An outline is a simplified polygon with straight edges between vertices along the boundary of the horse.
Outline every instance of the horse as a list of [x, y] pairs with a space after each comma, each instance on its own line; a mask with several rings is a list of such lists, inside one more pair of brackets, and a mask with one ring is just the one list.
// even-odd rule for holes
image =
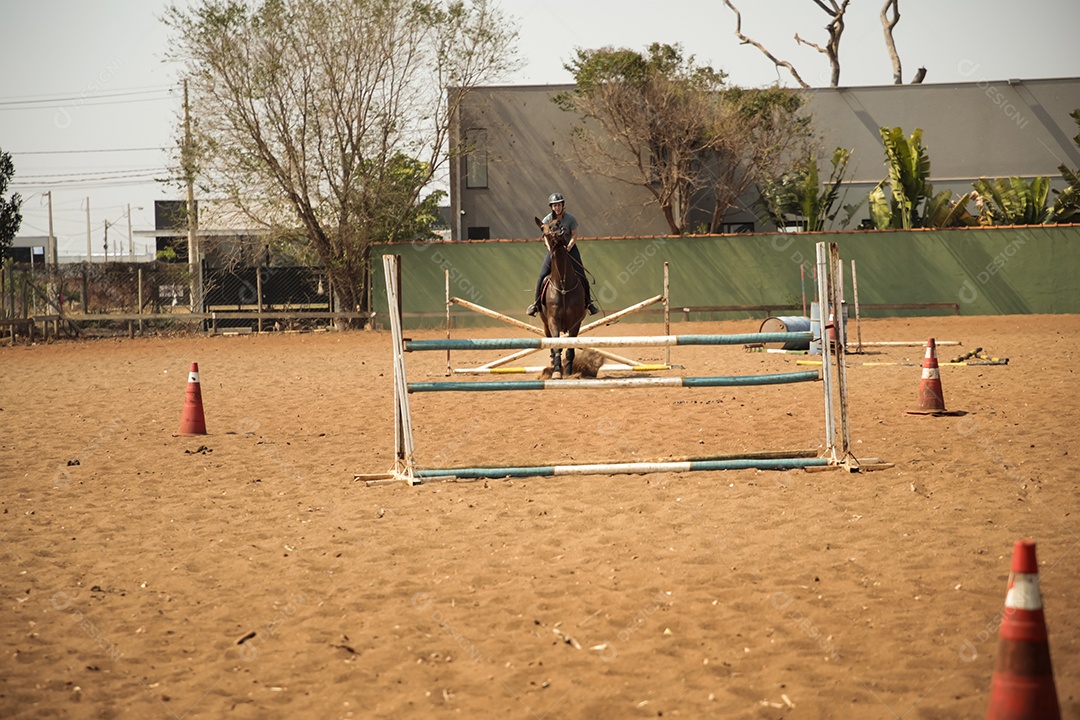
[[[535, 221], [542, 233], [545, 244], [551, 255], [551, 269], [542, 294], [539, 312], [547, 337], [577, 336], [582, 322], [586, 316], [586, 298], [585, 287], [569, 254], [570, 233], [557, 218], [546, 224], [534, 216]], [[551, 353], [551, 377], [557, 379], [573, 373], [575, 350], [567, 347], [564, 361], [562, 348], [552, 348]]]

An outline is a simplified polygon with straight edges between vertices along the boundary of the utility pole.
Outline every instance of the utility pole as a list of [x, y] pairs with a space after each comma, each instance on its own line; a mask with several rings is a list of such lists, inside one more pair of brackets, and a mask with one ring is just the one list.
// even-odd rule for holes
[[51, 191], [48, 191], [43, 194], [48, 196], [48, 220], [49, 226], [48, 245], [46, 259], [47, 264], [57, 265], [57, 256], [56, 239], [54, 235], [53, 220], [52, 195]]
[[183, 83], [184, 99], [184, 145], [182, 153], [182, 159], [187, 190], [187, 217], [189, 269], [191, 273], [191, 312], [202, 313], [202, 271], [197, 232], [198, 228], [197, 212], [194, 197], [194, 176], [192, 152], [192, 143], [188, 94], [188, 84], [186, 78]]
[[131, 262], [134, 262], [136, 258], [135, 247], [133, 239], [132, 229], [131, 208], [130, 203], [128, 203], [127, 208], [128, 230], [129, 254], [129, 258]]
[[109, 224], [108, 220], [104, 220], [104, 262], [107, 263], [108, 261], [108, 232]]
[[86, 202], [86, 229], [87, 251], [87, 263], [92, 263], [91, 229], [90, 208], [90, 199], [87, 195]]

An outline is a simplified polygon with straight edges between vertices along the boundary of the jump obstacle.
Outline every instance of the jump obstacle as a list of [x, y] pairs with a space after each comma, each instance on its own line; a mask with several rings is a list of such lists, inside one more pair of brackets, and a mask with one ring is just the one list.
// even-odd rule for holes
[[[664, 262], [663, 293], [609, 314], [598, 320], [584, 325], [579, 329], [578, 336], [584, 336], [596, 328], [613, 324], [625, 317], [658, 303], [663, 303], [665, 335], [670, 332], [669, 277], [669, 264]], [[455, 305], [500, 321], [511, 326], [541, 336], [545, 334], [543, 329], [463, 299], [450, 295], [450, 272], [445, 270], [446, 312], [446, 338], [451, 340], [451, 306]], [[534, 353], [535, 349], [526, 349], [473, 368], [456, 368], [452, 371], [457, 374], [490, 374], [497, 373], [512, 374], [539, 373], [545, 366], [526, 366], [506, 367], [509, 363]], [[641, 363], [591, 346], [588, 348], [610, 361], [599, 367], [600, 371], [653, 371], [670, 369], [670, 348], [666, 346], [664, 363]], [[451, 375], [450, 349], [447, 349], [447, 375]]]
[[[860, 463], [851, 455], [844, 354], [844, 323], [824, 323], [820, 332], [835, 331], [838, 342], [822, 344], [823, 370], [748, 376], [634, 378], [534, 381], [409, 382], [406, 375], [405, 352], [463, 349], [528, 349], [597, 347], [739, 345], [751, 342], [784, 342], [797, 339], [812, 339], [812, 333], [757, 333], [726, 335], [675, 335], [587, 338], [535, 338], [404, 340], [400, 300], [400, 256], [383, 256], [393, 349], [394, 379], [395, 466], [386, 473], [355, 476], [371, 483], [402, 480], [413, 486], [427, 479], [462, 478], [466, 479], [597, 474], [632, 474], [740, 469], [785, 469], [841, 466], [853, 471]], [[807, 382], [822, 380], [825, 427], [825, 454], [808, 458], [806, 451], [767, 452], [656, 462], [628, 462], [492, 467], [424, 468], [415, 459], [409, 395], [418, 392], [457, 392], [654, 387], [709, 387]], [[817, 293], [823, 313], [841, 305], [843, 292], [837, 243], [817, 243]]]

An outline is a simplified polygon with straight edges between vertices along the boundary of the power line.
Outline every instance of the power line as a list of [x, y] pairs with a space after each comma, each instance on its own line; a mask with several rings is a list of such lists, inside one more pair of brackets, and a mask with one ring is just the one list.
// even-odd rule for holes
[[97, 170], [62, 173], [51, 173], [27, 175], [22, 175], [12, 179], [12, 184], [16, 184], [20, 178], [25, 179], [58, 178], [88, 176], [101, 176], [116, 175], [124, 173], [149, 173], [156, 172], [166, 169], [159, 166], [151, 167], [114, 169], [112, 170]]
[[[90, 177], [51, 181], [39, 180], [28, 182], [12, 182], [11, 187], [23, 188], [54, 187], [109, 187], [129, 185], [137, 185], [172, 181], [176, 179], [166, 176], [161, 178], [154, 172], [142, 172], [129, 175], [118, 175], [111, 177]], [[140, 178], [135, 181], [129, 178]]]
[[[83, 102], [71, 102], [72, 106], [78, 108], [104, 106], [112, 106], [122, 104], [153, 102], [165, 100], [173, 100], [173, 97], [163, 96], [165, 97], [148, 98], [99, 102], [81, 101]], [[54, 107], [62, 107], [68, 104], [67, 102], [52, 102], [29, 106], [9, 107], [0, 102], [0, 111], [35, 110], [48, 109]]]
[[103, 149], [62, 150], [30, 151], [10, 151], [12, 155], [35, 155], [58, 154], [100, 153], [129, 152], [137, 152], [170, 149], [165, 147], [145, 147], [141, 148], [125, 148]]
[[16, 99], [0, 100], [0, 107], [20, 105], [26, 105], [60, 103], [91, 99], [99, 99], [121, 97], [128, 97], [138, 95], [159, 94], [163, 92], [171, 93], [172, 85], [167, 85], [109, 93], [90, 93], [86, 92], [73, 95], [36, 96], [26, 96], [22, 99]]

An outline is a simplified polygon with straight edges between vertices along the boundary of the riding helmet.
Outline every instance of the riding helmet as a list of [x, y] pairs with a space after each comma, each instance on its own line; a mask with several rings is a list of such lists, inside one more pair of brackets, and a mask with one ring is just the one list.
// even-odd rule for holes
[[550, 194], [548, 202], [549, 206], [558, 203], [565, 203], [564, 195], [556, 191], [555, 193]]

